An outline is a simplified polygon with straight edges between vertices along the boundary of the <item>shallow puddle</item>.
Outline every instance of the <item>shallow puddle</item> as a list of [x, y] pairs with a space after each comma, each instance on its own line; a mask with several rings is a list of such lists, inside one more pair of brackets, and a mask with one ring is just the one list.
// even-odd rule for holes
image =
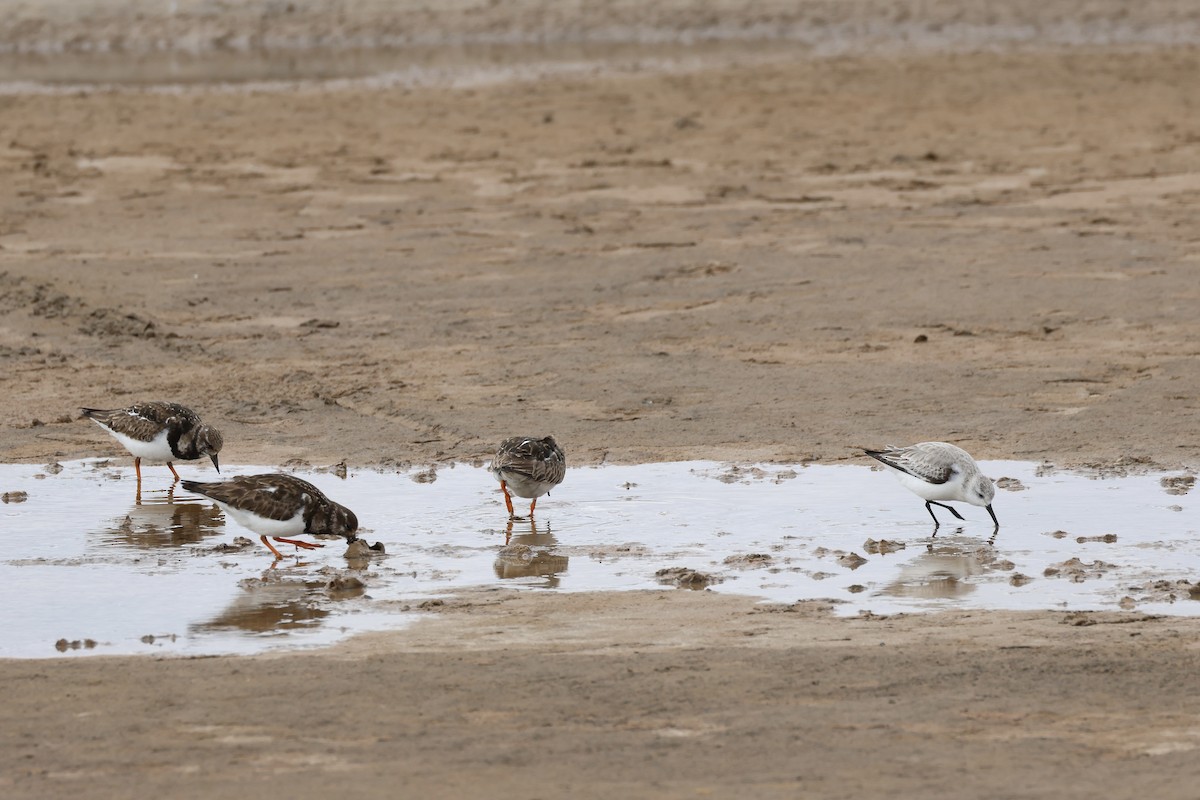
[[[413, 619], [422, 603], [461, 587], [487, 585], [558, 591], [608, 591], [681, 585], [756, 596], [781, 603], [828, 597], [840, 615], [946, 609], [1128, 609], [1171, 614], [1200, 614], [1189, 589], [1200, 565], [1200, 546], [1190, 479], [1177, 473], [1098, 478], [1016, 462], [985, 462], [985, 473], [1006, 479], [993, 504], [1003, 526], [996, 535], [983, 508], [963, 507], [967, 522], [934, 529], [921, 502], [884, 473], [861, 466], [738, 466], [699, 462], [573, 468], [562, 486], [539, 503], [536, 524], [520, 519], [510, 525], [496, 483], [483, 468], [460, 465], [395, 474], [353, 470], [345, 480], [329, 472], [303, 475], [358, 514], [366, 541], [383, 543], [388, 554], [365, 561], [347, 560], [343, 541], [275, 563], [267, 549], [208, 502], [169, 485], [170, 474], [161, 466], [147, 468], [141, 503], [137, 505], [132, 470], [125, 461], [88, 461], [49, 466], [0, 465], [0, 603], [4, 616], [0, 657], [32, 657], [92, 653], [250, 653], [276, 647], [323, 646], [355, 632], [399, 627]], [[184, 477], [216, 478], [215, 473], [187, 464]], [[229, 467], [227, 475], [272, 471], [268, 468]]]

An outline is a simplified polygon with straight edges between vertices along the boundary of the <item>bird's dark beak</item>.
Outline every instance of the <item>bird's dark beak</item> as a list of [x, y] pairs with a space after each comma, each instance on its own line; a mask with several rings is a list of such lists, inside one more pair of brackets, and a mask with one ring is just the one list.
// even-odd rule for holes
[[986, 508], [994, 522], [997, 529], [1000, 527], [999, 523], [993, 510], [991, 505], [989, 504]]
[[215, 454], [211, 454], [210, 457], [214, 466], [219, 474], [220, 472], [218, 460], [218, 456]]

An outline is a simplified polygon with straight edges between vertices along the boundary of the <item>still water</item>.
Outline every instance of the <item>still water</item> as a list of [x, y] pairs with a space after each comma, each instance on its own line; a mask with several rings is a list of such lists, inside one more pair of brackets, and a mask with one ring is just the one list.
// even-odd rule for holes
[[[0, 465], [0, 657], [144, 653], [177, 654], [248, 653], [279, 647], [321, 647], [356, 632], [401, 627], [417, 617], [420, 603], [463, 587], [501, 586], [552, 592], [673, 588], [665, 569], [700, 572], [690, 585], [784, 602], [829, 598], [840, 615], [960, 609], [1136, 610], [1154, 613], [1199, 614], [1200, 604], [1188, 591], [1200, 575], [1200, 539], [1189, 477], [1175, 473], [1102, 478], [1016, 462], [984, 462], [985, 473], [1004, 480], [993, 505], [1003, 526], [995, 535], [984, 508], [964, 507], [965, 524], [948, 517], [936, 534], [921, 501], [884, 473], [861, 466], [748, 466], [695, 462], [573, 468], [562, 486], [539, 501], [536, 523], [508, 520], [498, 486], [485, 469], [462, 464], [400, 472], [301, 473], [360, 517], [360, 538], [385, 545], [386, 556], [348, 560], [343, 540], [325, 540], [325, 547], [275, 562], [268, 550], [209, 502], [174, 487], [165, 467], [147, 467], [139, 505], [131, 467], [123, 460], [87, 460], [55, 465]], [[216, 473], [186, 463], [183, 476], [216, 480]], [[270, 468], [229, 466], [226, 475], [274, 471]]]

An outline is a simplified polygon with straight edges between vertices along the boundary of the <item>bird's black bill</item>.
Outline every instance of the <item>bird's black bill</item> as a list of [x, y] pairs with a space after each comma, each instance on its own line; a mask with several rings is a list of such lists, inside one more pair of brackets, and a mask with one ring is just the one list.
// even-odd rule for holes
[[218, 456], [214, 454], [210, 456], [215, 469], [219, 474], [220, 472], [218, 460]]
[[994, 522], [997, 529], [1000, 527], [998, 520], [993, 510], [991, 505], [989, 504], [986, 508]]

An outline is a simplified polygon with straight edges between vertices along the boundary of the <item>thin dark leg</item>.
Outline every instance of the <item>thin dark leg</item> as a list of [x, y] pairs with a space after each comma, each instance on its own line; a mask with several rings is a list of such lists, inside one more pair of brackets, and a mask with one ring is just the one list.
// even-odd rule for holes
[[937, 518], [932, 509], [931, 501], [928, 501], [924, 504], [927, 510], [933, 520], [935, 524], [935, 529], [940, 526], [940, 522]]
[[[949, 511], [956, 518], [960, 520], [965, 520], [957, 510], [950, 506], [934, 501], [927, 501], [927, 507], [931, 504], [941, 507]], [[933, 513], [931, 509], [930, 511], [931, 515]]]

